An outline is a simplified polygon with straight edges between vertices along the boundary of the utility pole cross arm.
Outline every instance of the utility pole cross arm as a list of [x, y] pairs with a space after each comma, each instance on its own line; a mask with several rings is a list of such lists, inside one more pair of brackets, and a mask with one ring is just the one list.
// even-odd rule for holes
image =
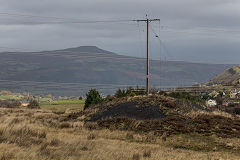
[[160, 21], [160, 19], [144, 19], [146, 20], [134, 20], [132, 21], [141, 22], [147, 22], [147, 20], [150, 22], [155, 21]]

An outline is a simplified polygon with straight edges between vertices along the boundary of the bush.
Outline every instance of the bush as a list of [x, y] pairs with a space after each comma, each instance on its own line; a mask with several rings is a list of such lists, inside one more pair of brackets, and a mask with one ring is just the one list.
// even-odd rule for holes
[[126, 96], [125, 90], [118, 89], [116, 93], [115, 94], [116, 97], [119, 98]]
[[33, 109], [39, 109], [40, 107], [39, 103], [35, 100], [31, 100], [27, 107]]
[[100, 95], [98, 91], [95, 89], [91, 89], [86, 96], [87, 97], [85, 103], [85, 108], [87, 108], [91, 105], [98, 104], [102, 102], [103, 100], [103, 99]]
[[129, 96], [133, 97], [137, 95], [133, 92], [131, 92], [130, 91]]
[[138, 87], [135, 91], [133, 87], [130, 87], [126, 89], [118, 89], [114, 96], [118, 98], [130, 96], [133, 97], [137, 95], [144, 95], [145, 93], [145, 91], [140, 89], [139, 91]]
[[159, 91], [158, 94], [160, 95], [167, 96], [167, 93], [164, 91]]
[[107, 95], [105, 99], [104, 97], [104, 101], [109, 102], [109, 101], [113, 101], [115, 98], [114, 96], [108, 95]]

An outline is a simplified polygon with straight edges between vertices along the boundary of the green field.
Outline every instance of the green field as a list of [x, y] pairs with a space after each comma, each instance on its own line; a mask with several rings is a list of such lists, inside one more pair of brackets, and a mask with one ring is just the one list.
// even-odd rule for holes
[[0, 100], [19, 100], [24, 97], [20, 95], [0, 95]]
[[51, 102], [41, 103], [40, 104], [41, 109], [46, 110], [58, 111], [63, 112], [67, 112], [65, 111], [71, 112], [75, 112], [82, 111], [84, 109], [84, 105], [85, 101], [83, 100], [63, 100], [59, 101], [55, 101]]

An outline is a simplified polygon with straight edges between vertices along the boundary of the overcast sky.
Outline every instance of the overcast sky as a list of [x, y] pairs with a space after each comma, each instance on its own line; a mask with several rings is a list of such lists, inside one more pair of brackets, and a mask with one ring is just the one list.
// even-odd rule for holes
[[[145, 41], [146, 33], [145, 23], [128, 22], [79, 24], [51, 24], [55, 22], [75, 22], [90, 21], [113, 20], [128, 20], [145, 18], [146, 13], [152, 18], [161, 18], [161, 24], [152, 21], [151, 26], [158, 35], [160, 30], [161, 46], [159, 40], [151, 32], [151, 57], [154, 59], [178, 60], [194, 62], [221, 63], [240, 63], [240, 0], [117, 0], [24, 0], [0, 0], [0, 47], [6, 47], [10, 48], [1, 48], [1, 51], [24, 50], [49, 50], [58, 49], [88, 45], [92, 45], [121, 54], [133, 56], [144, 57], [146, 48]], [[34, 15], [43, 17], [18, 16], [19, 15]], [[46, 17], [57, 17], [65, 19], [48, 18]]]

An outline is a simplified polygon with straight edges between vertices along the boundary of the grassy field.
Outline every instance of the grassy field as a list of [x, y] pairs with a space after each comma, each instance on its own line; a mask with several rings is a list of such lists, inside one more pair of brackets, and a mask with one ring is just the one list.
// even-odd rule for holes
[[7, 100], [11, 99], [12, 100], [19, 100], [24, 97], [20, 95], [0, 95], [0, 100]]
[[41, 103], [41, 105], [59, 105], [68, 104], [66, 105], [73, 104], [82, 104], [86, 101], [84, 100], [62, 100], [58, 101], [54, 101], [50, 102]]
[[186, 134], [172, 135], [165, 140], [160, 136], [156, 136], [152, 133], [146, 133], [146, 134], [127, 131], [109, 130], [105, 129], [93, 130], [88, 125], [84, 125], [81, 119], [74, 120], [66, 118], [68, 116], [67, 112], [63, 114], [50, 111], [21, 109], [0, 109], [0, 160], [12, 160], [19, 159], [30, 160], [34, 159], [41, 160], [49, 160], [53, 159], [64, 160], [235, 160], [240, 159], [240, 139], [236, 138], [219, 138], [215, 136], [203, 136], [199, 134]]
[[82, 111], [84, 107], [84, 102], [86, 101], [82, 100], [63, 100], [61, 101], [55, 101], [51, 102], [41, 103], [40, 104], [41, 109], [46, 110], [58, 111], [63, 112], [73, 112]]

